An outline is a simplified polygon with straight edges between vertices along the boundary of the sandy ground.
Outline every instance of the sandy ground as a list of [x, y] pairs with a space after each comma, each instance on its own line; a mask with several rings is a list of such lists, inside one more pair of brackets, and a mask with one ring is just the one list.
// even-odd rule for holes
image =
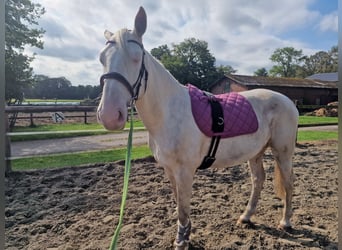
[[[259, 204], [256, 216], [252, 218], [256, 225], [254, 229], [237, 226], [236, 221], [244, 209], [250, 194], [251, 186], [249, 171], [246, 164], [221, 170], [211, 169], [197, 172], [193, 186], [193, 196], [191, 204], [191, 216], [193, 226], [190, 249], [337, 249], [337, 198], [337, 175], [338, 171], [337, 158], [337, 141], [315, 143], [305, 143], [297, 147], [294, 160], [295, 190], [293, 201], [294, 214], [292, 220], [294, 228], [289, 232], [283, 232], [276, 228], [281, 215], [282, 204], [273, 193], [273, 162], [271, 154], [267, 151], [265, 159], [266, 180]], [[13, 173], [5, 179], [6, 191], [5, 227], [6, 249], [47, 249], [51, 250], [64, 249], [108, 249], [119, 215], [124, 170], [122, 162], [107, 164], [100, 164], [51, 170], [44, 170]], [[172, 249], [176, 230], [175, 204], [169, 183], [162, 170], [151, 158], [133, 162], [123, 228], [119, 242], [119, 249]]]

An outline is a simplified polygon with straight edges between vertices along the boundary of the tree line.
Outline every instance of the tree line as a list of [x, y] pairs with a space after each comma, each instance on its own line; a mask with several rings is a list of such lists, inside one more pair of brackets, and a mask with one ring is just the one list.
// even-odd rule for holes
[[[38, 19], [44, 14], [45, 10], [40, 4], [31, 2], [30, 0], [21, 1], [19, 5], [17, 0], [6, 0], [5, 5], [5, 60], [6, 100], [8, 104], [27, 98], [87, 99], [93, 99], [100, 95], [101, 90], [99, 86], [84, 85], [72, 86], [71, 82], [64, 77], [52, 78], [41, 75], [34, 75], [33, 70], [30, 64], [34, 58], [23, 54], [26, 45], [43, 49], [43, 43], [41, 39], [45, 31], [38, 26]], [[216, 57], [208, 50], [208, 42], [194, 38], [189, 38], [178, 44], [164, 45], [151, 49], [151, 54], [161, 62], [181, 84], [191, 83], [206, 91], [211, 84], [226, 74], [237, 73], [236, 69], [229, 65], [216, 65]], [[291, 47], [277, 48], [269, 58], [274, 64], [272, 68], [268, 70], [264, 67], [256, 70], [253, 75], [262, 76], [287, 77], [296, 77], [303, 78], [316, 73], [337, 72], [338, 66], [338, 47], [334, 46], [328, 51], [320, 51], [312, 55], [304, 55], [302, 51]]]
[[37, 75], [33, 78], [35, 78], [35, 82], [24, 90], [24, 97], [27, 98], [50, 99], [70, 99], [74, 100], [95, 99], [100, 95], [101, 91], [101, 87], [98, 85], [94, 86], [90, 85], [83, 85], [73, 86], [71, 82], [67, 79], [65, 77], [61, 77], [51, 78], [47, 76], [43, 75]]
[[268, 71], [264, 68], [260, 68], [253, 73], [258, 76], [263, 76], [284, 77], [291, 77], [304, 78], [317, 73], [321, 73], [338, 72], [338, 46], [334, 46], [328, 51], [320, 51], [312, 55], [304, 55], [302, 50], [297, 50], [292, 47], [288, 47], [280, 48], [276, 49], [271, 56], [270, 59], [275, 65]]

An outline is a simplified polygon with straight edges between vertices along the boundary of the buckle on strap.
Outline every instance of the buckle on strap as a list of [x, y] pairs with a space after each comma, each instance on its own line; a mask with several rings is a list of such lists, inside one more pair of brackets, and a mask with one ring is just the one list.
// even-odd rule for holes
[[211, 142], [208, 153], [204, 158], [201, 164], [198, 168], [198, 169], [202, 169], [201, 170], [209, 168], [213, 164], [216, 159], [215, 157], [219, 144], [221, 137], [219, 136], [214, 136], [213, 138], [212, 136]]

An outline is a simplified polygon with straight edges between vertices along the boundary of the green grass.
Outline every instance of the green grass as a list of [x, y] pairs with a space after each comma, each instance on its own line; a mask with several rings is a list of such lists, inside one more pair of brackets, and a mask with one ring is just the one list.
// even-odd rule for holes
[[[63, 131], [66, 133], [55, 133], [43, 134], [15, 135], [11, 135], [11, 141], [15, 142], [16, 141], [39, 140], [46, 139], [52, 139], [73, 137], [82, 136], [100, 135], [105, 134], [123, 132], [121, 131], [108, 131], [104, 129], [102, 125], [96, 123], [86, 124], [75, 123], [73, 124], [56, 124], [42, 125], [38, 125], [34, 127], [15, 127], [12, 132], [46, 132]], [[139, 120], [134, 120], [134, 127], [136, 128], [140, 127], [144, 127], [143, 123]], [[128, 122], [124, 128], [129, 128]]]
[[66, 133], [46, 134], [23, 135], [19, 135], [11, 136], [11, 142], [24, 141], [40, 140], [51, 139], [67, 138], [83, 136], [88, 136], [101, 135], [110, 133], [114, 133], [115, 132], [101, 131], [88, 131], [86, 132], [78, 132]]
[[37, 103], [42, 102], [48, 102], [55, 103], [57, 101], [58, 103], [67, 102], [80, 102], [83, 100], [67, 99], [25, 99], [24, 102], [33, 102]]
[[13, 132], [32, 132], [51, 131], [60, 131], [79, 130], [88, 130], [103, 129], [102, 125], [95, 123], [83, 124], [79, 123], [65, 124], [61, 123], [63, 124], [55, 124], [41, 125], [37, 125], [33, 127], [23, 126], [17, 126], [13, 128]]
[[320, 125], [335, 123], [337, 124], [338, 122], [338, 117], [324, 117], [306, 116], [300, 116], [299, 119], [299, 124], [301, 125], [305, 125], [322, 124]]
[[[66, 167], [67, 166], [78, 166], [83, 164], [104, 163], [116, 161], [125, 159], [126, 149], [122, 148], [120, 149], [99, 151], [93, 152], [89, 152], [69, 154], [54, 155], [50, 156], [32, 157], [25, 158], [12, 160], [12, 169], [16, 171], [23, 170], [41, 169]], [[146, 157], [151, 155], [151, 151], [147, 145], [143, 145], [145, 146], [133, 147], [132, 152], [132, 159], [137, 159]]]
[[[83, 164], [87, 164], [102, 163], [111, 162], [125, 159], [126, 149], [122, 148], [120, 149], [99, 151], [93, 152], [89, 152], [68, 154], [64, 154], [48, 156], [32, 157], [12, 160], [12, 169], [17, 171], [20, 170], [43, 169], [52, 168], [57, 168], [69, 166], [78, 166]], [[324, 131], [298, 131], [298, 142], [308, 141], [325, 140], [337, 140], [338, 136], [338, 132]], [[151, 151], [147, 145], [142, 146], [133, 147], [132, 154], [132, 159], [137, 159], [146, 157], [151, 155]]]
[[326, 140], [337, 140], [338, 138], [338, 132], [336, 131], [298, 131], [297, 140], [300, 141], [309, 141]]
[[[19, 127], [17, 126], [13, 128], [13, 132], [33, 132], [52, 131], [61, 131], [82, 130], [104, 130], [103, 126], [101, 124], [95, 123], [83, 124], [85, 123], [73, 123], [67, 124], [69, 123], [63, 124], [55, 124], [41, 125], [37, 125], [33, 127], [21, 126]], [[142, 127], [144, 126], [141, 120], [134, 120], [134, 126], [137, 127]], [[130, 124], [126, 123], [126, 128], [128, 128]]]

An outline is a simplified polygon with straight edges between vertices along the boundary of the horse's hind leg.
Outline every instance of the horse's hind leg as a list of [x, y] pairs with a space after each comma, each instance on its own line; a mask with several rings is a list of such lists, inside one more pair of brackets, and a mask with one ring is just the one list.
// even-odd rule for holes
[[265, 180], [265, 172], [263, 167], [263, 163], [262, 161], [264, 150], [263, 151], [253, 158], [248, 161], [248, 164], [251, 171], [252, 189], [251, 195], [248, 203], [246, 208], [244, 212], [240, 217], [238, 221], [238, 224], [252, 224], [250, 220], [251, 216], [255, 213], [258, 200], [260, 196], [261, 191], [263, 187], [263, 184]]
[[292, 153], [286, 152], [280, 152], [273, 149], [273, 153], [275, 157], [275, 189], [277, 194], [283, 201], [284, 205], [282, 218], [278, 228], [285, 229], [291, 228], [291, 224], [290, 219], [292, 215], [292, 207], [293, 185], [294, 177], [293, 173], [292, 164]]

